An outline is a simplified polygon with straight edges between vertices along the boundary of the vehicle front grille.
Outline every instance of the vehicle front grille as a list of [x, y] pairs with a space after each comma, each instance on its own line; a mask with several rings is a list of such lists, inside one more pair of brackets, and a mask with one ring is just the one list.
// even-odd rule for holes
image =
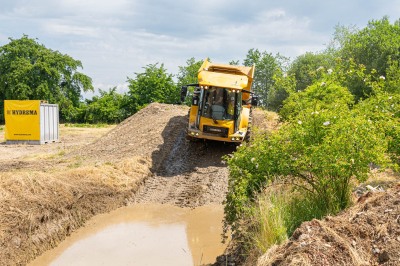
[[215, 135], [223, 137], [228, 137], [228, 133], [229, 129], [227, 128], [222, 127], [208, 126], [204, 125], [206, 126], [203, 126], [203, 132], [206, 133]]

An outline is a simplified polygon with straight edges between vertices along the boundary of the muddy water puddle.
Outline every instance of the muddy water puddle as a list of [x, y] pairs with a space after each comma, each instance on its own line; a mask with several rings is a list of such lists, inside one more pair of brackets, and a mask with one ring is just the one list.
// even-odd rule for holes
[[30, 266], [43, 265], [168, 265], [200, 265], [214, 262], [217, 256], [223, 254], [226, 245], [221, 243], [223, 211], [223, 205], [209, 205], [192, 209], [185, 209], [169, 205], [153, 204], [138, 204], [118, 209], [109, 213], [96, 216], [87, 223], [85, 227], [79, 229], [54, 249], [48, 251], [31, 263]]

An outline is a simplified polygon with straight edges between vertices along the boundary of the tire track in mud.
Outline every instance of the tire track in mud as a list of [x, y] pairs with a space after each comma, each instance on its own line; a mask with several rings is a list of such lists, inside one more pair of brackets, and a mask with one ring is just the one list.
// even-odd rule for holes
[[191, 142], [185, 139], [185, 125], [179, 129], [179, 134], [174, 138], [166, 138], [162, 148], [154, 153], [153, 161], [157, 161], [161, 159], [156, 169], [153, 169], [153, 174], [146, 179], [144, 183], [132, 199], [134, 203], [159, 203], [176, 205], [182, 207], [195, 207], [213, 203], [221, 204], [225, 198], [227, 190], [228, 180], [228, 171], [223, 161], [222, 157], [234, 151], [236, 146], [217, 142]]

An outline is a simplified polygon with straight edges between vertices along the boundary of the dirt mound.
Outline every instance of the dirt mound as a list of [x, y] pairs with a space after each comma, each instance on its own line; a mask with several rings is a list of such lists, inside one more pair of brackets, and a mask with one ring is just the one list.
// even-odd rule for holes
[[400, 265], [400, 184], [385, 192], [367, 193], [359, 199], [359, 203], [337, 216], [303, 223], [294, 233], [292, 237], [285, 244], [271, 248], [268, 252], [259, 259], [258, 266], [275, 265]]
[[164, 144], [166, 140], [173, 143], [177, 137], [184, 129], [187, 122], [188, 107], [180, 105], [172, 105], [152, 103], [132, 116], [126, 119], [106, 135], [81, 150], [71, 153], [70, 156], [81, 156], [89, 160], [93, 160], [99, 162], [116, 161], [134, 156], [146, 156], [150, 157], [154, 151]]

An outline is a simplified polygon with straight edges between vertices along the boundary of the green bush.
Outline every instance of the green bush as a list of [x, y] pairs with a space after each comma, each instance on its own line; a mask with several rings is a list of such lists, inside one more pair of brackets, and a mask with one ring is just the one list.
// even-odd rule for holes
[[356, 106], [355, 111], [359, 115], [364, 115], [370, 122], [383, 129], [383, 130], [388, 141], [388, 147], [387, 151], [394, 163], [400, 164], [400, 94], [392, 94], [383, 92], [375, 95], [361, 102]]
[[[384, 129], [366, 117], [350, 109], [351, 103], [344, 88], [332, 83], [321, 86], [311, 86], [302, 93], [297, 94], [295, 100], [301, 108], [296, 110], [295, 115], [288, 116], [288, 121], [276, 132], [265, 137], [255, 139], [253, 143], [248, 146], [240, 147], [234, 155], [227, 159], [230, 172], [229, 185], [225, 210], [225, 222], [235, 231], [240, 231], [239, 221], [243, 217], [251, 215], [252, 204], [258, 193], [269, 184], [277, 179], [284, 179], [295, 187], [302, 197], [298, 204], [306, 205], [301, 210], [306, 210], [312, 204], [311, 213], [303, 218], [319, 218], [327, 214], [334, 214], [346, 207], [350, 204], [351, 179], [355, 178], [360, 181], [365, 180], [370, 170], [370, 164], [383, 165], [386, 161], [385, 154], [387, 146]], [[334, 101], [336, 93], [339, 89], [343, 95], [342, 100]], [[289, 96], [288, 102], [293, 101]]]

